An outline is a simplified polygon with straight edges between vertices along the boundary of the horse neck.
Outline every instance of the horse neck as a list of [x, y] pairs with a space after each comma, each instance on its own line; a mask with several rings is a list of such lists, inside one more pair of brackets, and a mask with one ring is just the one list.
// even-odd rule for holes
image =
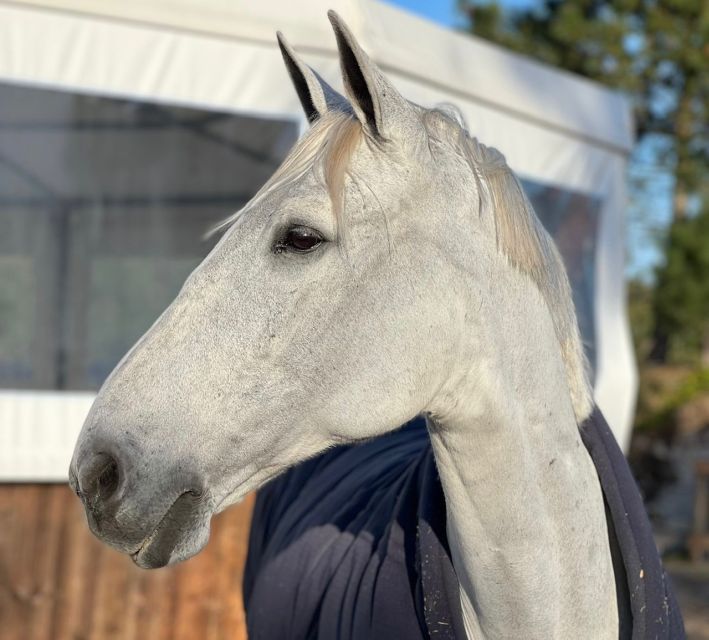
[[569, 386], [549, 311], [531, 281], [506, 266], [495, 274], [494, 285], [482, 293], [472, 294], [466, 318], [475, 318], [464, 335], [454, 373], [431, 407], [429, 432], [446, 499], [448, 540], [461, 589], [461, 601], [468, 638], [615, 638], [618, 630], [615, 588], [602, 495], [595, 468], [580, 438], [569, 394]]

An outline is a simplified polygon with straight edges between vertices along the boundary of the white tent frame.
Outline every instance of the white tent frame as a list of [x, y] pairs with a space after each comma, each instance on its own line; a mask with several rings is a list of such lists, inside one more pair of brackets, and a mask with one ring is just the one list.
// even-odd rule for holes
[[[627, 444], [634, 409], [637, 376], [625, 307], [624, 270], [624, 240], [625, 168], [633, 142], [630, 104], [619, 94], [569, 74], [541, 65], [486, 43], [441, 28], [392, 7], [369, 0], [312, 0], [308, 3], [269, 0], [234, 2], [223, 0], [0, 0], [0, 82], [143, 100], [204, 109], [297, 120], [305, 127], [299, 104], [289, 84], [275, 41], [275, 29], [282, 29], [310, 63], [334, 86], [341, 85], [334, 41], [324, 12], [333, 5], [344, 16], [370, 53], [407, 97], [426, 106], [446, 102], [458, 106], [477, 137], [503, 151], [512, 167], [524, 178], [602, 197], [595, 279], [595, 323], [597, 339], [596, 398], [622, 445]], [[64, 481], [75, 438], [94, 397], [92, 393], [0, 390], [0, 480]]]

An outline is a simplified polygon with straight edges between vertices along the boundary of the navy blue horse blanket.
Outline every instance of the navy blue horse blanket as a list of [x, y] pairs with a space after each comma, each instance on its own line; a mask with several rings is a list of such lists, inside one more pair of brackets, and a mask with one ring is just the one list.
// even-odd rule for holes
[[[458, 586], [447, 543], [445, 502], [424, 421], [420, 418], [398, 431], [363, 444], [331, 450], [296, 467], [266, 486], [258, 495], [254, 511], [243, 591], [251, 640], [335, 639], [340, 640], [465, 639]], [[599, 409], [581, 427], [582, 438], [596, 466], [605, 498], [609, 535], [615, 570], [621, 624], [618, 638], [634, 640], [677, 640], [685, 637], [681, 615], [657, 551], [640, 494], [625, 459]]]

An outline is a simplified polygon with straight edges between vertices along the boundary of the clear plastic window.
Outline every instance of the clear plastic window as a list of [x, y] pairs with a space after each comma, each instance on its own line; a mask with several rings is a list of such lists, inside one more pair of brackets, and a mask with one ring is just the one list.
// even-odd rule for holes
[[595, 270], [596, 247], [601, 203], [601, 199], [590, 195], [541, 184], [527, 180], [522, 180], [523, 185], [539, 217], [547, 230], [553, 237], [565, 263], [571, 286], [582, 338], [591, 369], [592, 375], [595, 371], [596, 359], [596, 342], [594, 316]]
[[172, 300], [187, 276], [209, 251], [216, 240], [204, 240], [205, 231], [249, 200], [280, 163], [298, 136], [297, 122], [192, 109], [0, 84], [0, 388], [96, 390], [118, 361]]

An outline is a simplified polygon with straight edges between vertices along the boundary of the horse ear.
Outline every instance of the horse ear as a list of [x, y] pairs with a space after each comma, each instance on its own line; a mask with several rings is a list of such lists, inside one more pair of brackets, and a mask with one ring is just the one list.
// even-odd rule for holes
[[408, 119], [414, 112], [410, 103], [402, 97], [358, 44], [348, 27], [335, 11], [329, 10], [328, 15], [336, 36], [346, 94], [358, 119], [374, 133], [383, 138], [390, 138], [396, 125]]
[[347, 100], [330, 86], [315, 72], [307, 65], [301, 61], [280, 31], [277, 34], [278, 43], [287, 69], [309, 122], [312, 124], [329, 110], [350, 110]]

